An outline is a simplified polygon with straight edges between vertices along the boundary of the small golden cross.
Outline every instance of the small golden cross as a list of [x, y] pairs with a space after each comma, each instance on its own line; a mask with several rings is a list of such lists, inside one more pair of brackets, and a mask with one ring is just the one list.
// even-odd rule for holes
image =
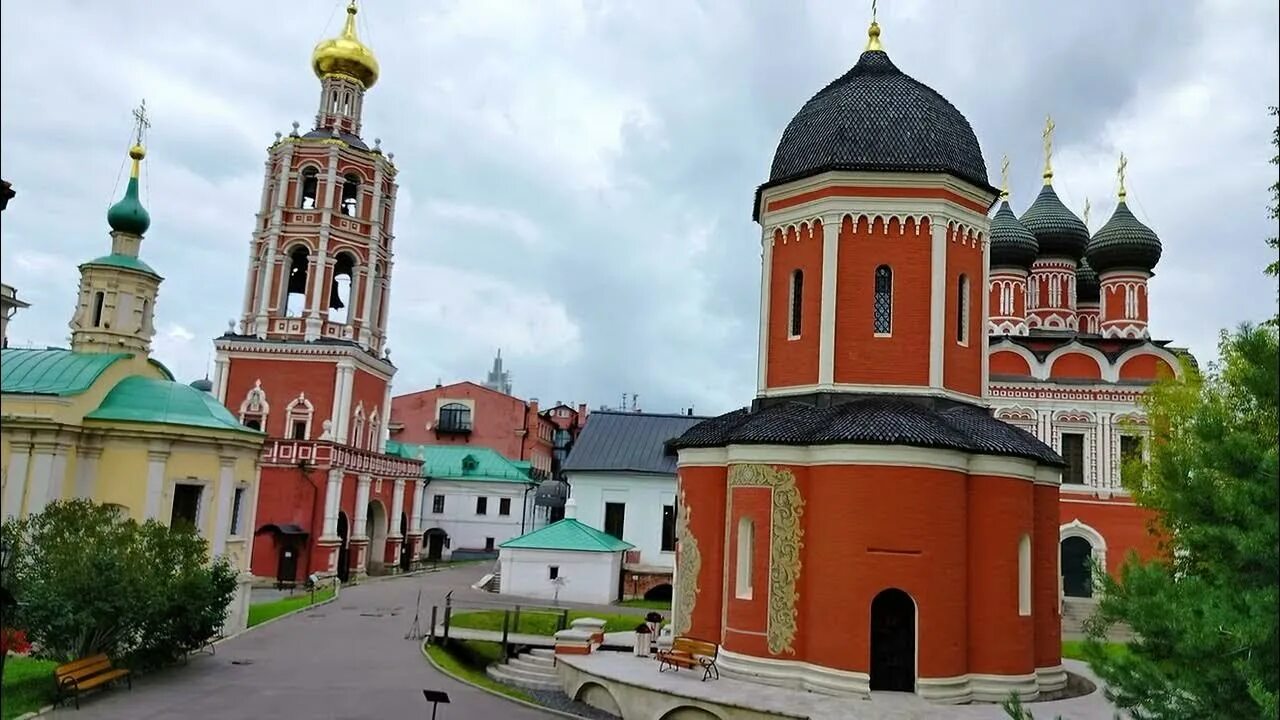
[[1090, 216], [1091, 208], [1090, 200], [1086, 197], [1084, 205], [1083, 214], [1083, 220], [1086, 227], [1088, 228]]
[[1051, 161], [1053, 138], [1053, 132], [1056, 126], [1051, 116], [1047, 115], [1046, 120], [1045, 128], [1042, 134], [1045, 159], [1045, 164], [1044, 177], [1046, 181], [1052, 178], [1052, 170]]
[[145, 99], [143, 99], [138, 108], [134, 109], [132, 113], [135, 119], [136, 144], [141, 145], [143, 140], [143, 135], [145, 130], [150, 128], [151, 124], [146, 112]]
[[1001, 194], [1002, 198], [1007, 198], [1009, 195], [1009, 171], [1010, 163], [1007, 155], [1002, 156], [1001, 169]]
[[1128, 162], [1126, 156], [1121, 152], [1117, 171], [1119, 187], [1118, 196], [1121, 201], [1125, 199], [1127, 194], [1125, 184], [1126, 171]]

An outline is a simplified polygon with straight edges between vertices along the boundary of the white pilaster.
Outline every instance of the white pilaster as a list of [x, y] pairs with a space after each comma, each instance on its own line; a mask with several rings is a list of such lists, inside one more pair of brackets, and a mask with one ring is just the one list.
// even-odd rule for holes
[[421, 517], [423, 499], [425, 495], [425, 481], [420, 478], [414, 480], [415, 491], [410, 510], [410, 534], [418, 535], [423, 532]]
[[982, 279], [979, 305], [981, 309], [981, 321], [976, 331], [981, 335], [981, 375], [980, 396], [986, 398], [989, 394], [989, 353], [990, 333], [988, 329], [990, 317], [990, 244], [989, 239], [985, 234], [980, 241], [983, 259], [982, 264]]
[[[400, 519], [404, 509], [405, 480], [401, 478], [394, 479], [391, 516], [389, 519], [389, 538], [398, 538], [402, 537], [400, 533]], [[412, 527], [408, 525], [407, 530]]]
[[386, 445], [389, 439], [391, 419], [391, 385], [388, 381], [384, 393], [384, 399], [382, 407], [382, 415], [380, 429], [380, 437], [377, 445], [374, 449], [380, 453], [386, 453]]
[[74, 497], [88, 499], [93, 497], [94, 484], [97, 476], [97, 468], [101, 453], [101, 448], [80, 448], [77, 457], [77, 465]]
[[828, 386], [834, 383], [834, 343], [835, 339], [838, 245], [841, 217], [833, 214], [822, 217], [823, 236], [819, 344], [818, 384], [822, 386]]
[[215, 390], [216, 397], [220, 403], [226, 405], [227, 388], [229, 376], [229, 365], [230, 361], [224, 352], [219, 352], [216, 357], [213, 383]]
[[329, 471], [328, 475], [324, 505], [324, 513], [322, 535], [322, 539], [337, 539], [337, 524], [341, 498], [343, 481], [343, 473], [341, 469], [334, 468]]
[[350, 422], [353, 379], [355, 369], [353, 360], [346, 358], [337, 362], [337, 373], [335, 383], [332, 424], [334, 441], [338, 443], [346, 443], [348, 438], [348, 430]]
[[211, 546], [212, 555], [216, 557], [224, 553], [230, 526], [230, 520], [233, 509], [233, 494], [235, 482], [234, 472], [236, 458], [232, 456], [219, 456], [219, 473], [216, 494], [214, 531]]
[[367, 533], [367, 509], [369, 502], [371, 476], [364, 474], [358, 476], [357, 490], [353, 522], [353, 538], [365, 538]]
[[168, 451], [157, 451], [153, 450], [148, 452], [148, 470], [146, 492], [146, 498], [142, 520], [157, 519], [159, 515], [164, 488], [164, 478], [168, 455]]
[[49, 503], [51, 488], [54, 484], [52, 477], [54, 454], [54, 446], [37, 443], [34, 448], [30, 472], [29, 487], [26, 510], [27, 514], [35, 514], [41, 512]]
[[770, 300], [770, 284], [773, 242], [773, 235], [769, 229], [765, 228], [762, 233], [762, 248], [759, 339], [758, 364], [758, 391], [763, 392], [767, 386], [768, 352], [768, 336]]
[[[930, 338], [929, 383], [931, 387], [942, 388], [944, 377], [944, 353], [946, 330], [945, 314], [947, 267], [947, 220], [945, 216], [936, 215], [931, 218], [931, 245]], [[902, 291], [895, 287], [895, 292]]]
[[33, 447], [31, 443], [23, 442], [13, 442], [11, 446], [10, 462], [4, 477], [3, 509], [5, 518], [21, 517], [24, 493], [28, 483], [28, 472]]

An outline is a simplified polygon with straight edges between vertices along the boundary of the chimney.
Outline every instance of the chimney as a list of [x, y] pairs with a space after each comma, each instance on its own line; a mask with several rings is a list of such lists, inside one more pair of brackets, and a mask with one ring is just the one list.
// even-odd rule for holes
[[539, 413], [539, 402], [537, 398], [531, 398], [529, 401], [529, 406], [530, 410], [535, 417]]
[[694, 415], [694, 410], [692, 406], [687, 410], [687, 415], [691, 417]]
[[564, 510], [564, 519], [576, 519], [576, 501], [571, 497], [565, 501]]
[[586, 403], [578, 403], [578, 412], [579, 420], [584, 420], [588, 413], [588, 408]]

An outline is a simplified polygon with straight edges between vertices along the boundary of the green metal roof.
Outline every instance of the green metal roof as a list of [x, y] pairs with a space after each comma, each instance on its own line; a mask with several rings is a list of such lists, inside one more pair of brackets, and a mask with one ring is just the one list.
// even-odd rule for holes
[[16, 348], [7, 348], [0, 352], [0, 391], [6, 393], [69, 396], [85, 392], [112, 363], [131, 356], [126, 353], [80, 353], [65, 349], [52, 348], [43, 350]]
[[210, 395], [182, 383], [139, 376], [130, 376], [118, 383], [107, 395], [99, 407], [87, 415], [85, 419], [153, 423], [233, 431], [259, 436], [263, 434], [243, 425], [222, 405]]
[[159, 277], [157, 272], [144, 262], [137, 258], [132, 256], [121, 254], [113, 253], [88, 261], [82, 265], [103, 265], [122, 268], [147, 273]]
[[588, 552], [617, 552], [632, 549], [633, 545], [584, 524], [573, 518], [566, 518], [542, 528], [501, 543], [498, 547], [507, 548], [579, 551]]
[[533, 480], [513, 462], [492, 449], [467, 445], [426, 445], [388, 441], [386, 453], [423, 461], [422, 473], [424, 477], [451, 480], [486, 482], [504, 482], [534, 484]]

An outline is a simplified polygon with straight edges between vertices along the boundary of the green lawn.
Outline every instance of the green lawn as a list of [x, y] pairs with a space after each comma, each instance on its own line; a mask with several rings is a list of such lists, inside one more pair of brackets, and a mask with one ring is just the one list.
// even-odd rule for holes
[[653, 609], [670, 613], [672, 605], [670, 601], [660, 600], [630, 599], [620, 602], [619, 605], [627, 607], [632, 607]]
[[[279, 616], [307, 607], [312, 604], [312, 596], [310, 592], [303, 592], [291, 597], [250, 605], [248, 619], [248, 626], [252, 627]], [[335, 591], [331, 585], [315, 592], [315, 602], [318, 603], [333, 597]]]
[[8, 720], [37, 709], [52, 702], [54, 694], [53, 672], [58, 664], [53, 661], [11, 656], [5, 661], [4, 673], [0, 695], [0, 718]]
[[[549, 636], [556, 632], [561, 613], [549, 612], [536, 612], [527, 610], [521, 612], [519, 619], [519, 627], [510, 627], [508, 632], [515, 632]], [[473, 629], [501, 631], [503, 626], [504, 611], [492, 611], [456, 612], [451, 615], [451, 626]], [[569, 620], [585, 617], [595, 617], [606, 621], [605, 631], [610, 632], [634, 630], [637, 625], [645, 620], [642, 616], [633, 614], [625, 615], [600, 614], [588, 611], [569, 611]], [[516, 620], [512, 614], [512, 621]]]
[[499, 660], [501, 652], [499, 643], [471, 641], [451, 641], [448, 648], [435, 645], [428, 646], [427, 651], [431, 659], [446, 671], [461, 678], [465, 681], [524, 701], [534, 702], [529, 695], [517, 689], [495, 681], [486, 675], [485, 668], [490, 664]]
[[[1084, 641], [1076, 640], [1063, 641], [1062, 648], [1062, 658], [1081, 660], [1086, 660], [1084, 653]], [[1109, 656], [1116, 656], [1121, 655], [1127, 652], [1127, 646], [1123, 643], [1104, 643], [1104, 652]]]

